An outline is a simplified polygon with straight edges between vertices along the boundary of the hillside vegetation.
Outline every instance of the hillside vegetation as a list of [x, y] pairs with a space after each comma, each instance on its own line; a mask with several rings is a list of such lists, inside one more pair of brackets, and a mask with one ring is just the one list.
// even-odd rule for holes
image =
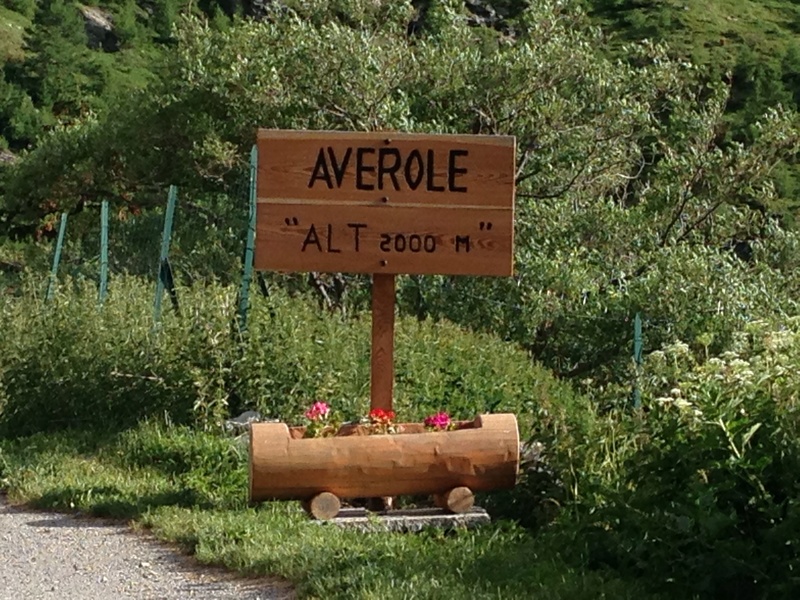
[[[591, 0], [584, 3], [594, 21], [609, 34], [611, 53], [619, 53], [620, 43], [645, 39], [666, 42], [673, 56], [686, 58], [729, 85], [731, 92], [727, 107], [727, 138], [748, 141], [753, 139], [753, 123], [767, 108], [779, 105], [796, 109], [800, 100], [800, 41], [797, 36], [800, 26], [800, 5], [790, 0], [714, 0], [702, 3], [670, 0]], [[784, 165], [773, 176], [784, 198], [775, 208], [793, 223], [800, 207], [799, 175], [794, 165]]]
[[0, 59], [5, 67], [6, 63], [18, 62], [24, 59], [24, 31], [31, 25], [30, 20], [22, 14], [0, 5]]
[[779, 62], [788, 53], [797, 49], [796, 33], [800, 24], [800, 6], [790, 0], [714, 0], [698, 3], [675, 0], [592, 0], [585, 3], [587, 9], [603, 28], [614, 33], [619, 39], [636, 40], [650, 38], [668, 42], [674, 52], [690, 58], [697, 64], [729, 69], [733, 67], [742, 53], [752, 52], [765, 64]]
[[[611, 597], [728, 598], [795, 598], [800, 590], [798, 397], [800, 234], [792, 221], [792, 175], [800, 147], [791, 60], [761, 47], [712, 56], [704, 34], [672, 46], [640, 37], [671, 39], [680, 28], [663, 26], [665, 13], [699, 24], [703, 12], [674, 3], [597, 3], [545, 0], [489, 6], [452, 0], [409, 2], [362, 0], [291, 0], [254, 5], [113, 4], [99, 7], [129, 26], [94, 43], [83, 28], [86, 8], [52, 0], [13, 9], [31, 20], [21, 60], [10, 60], [3, 69], [0, 117], [8, 149], [0, 175], [0, 318], [7, 333], [0, 342], [0, 432], [8, 438], [0, 444], [0, 475], [28, 499], [139, 517], [194, 549], [208, 543], [219, 560], [242, 570], [280, 568], [319, 594], [347, 580], [366, 598], [391, 585], [401, 598], [409, 579], [390, 573], [376, 585], [359, 561], [339, 555], [325, 563], [331, 587], [314, 587], [309, 562], [291, 562], [250, 541], [257, 513], [241, 513], [243, 460], [230, 451], [233, 479], [222, 478], [215, 434], [229, 413], [252, 407], [289, 422], [312, 400], [336, 402], [353, 418], [364, 412], [370, 279], [346, 274], [266, 274], [253, 290], [250, 329], [237, 328], [237, 295], [248, 208], [248, 158], [257, 127], [515, 135], [517, 143], [514, 277], [399, 276], [398, 315], [404, 350], [398, 350], [398, 406], [414, 418], [439, 407], [464, 416], [487, 410], [513, 410], [542, 455], [513, 492], [490, 498], [494, 512], [526, 529], [503, 522], [488, 536], [454, 536], [449, 572], [425, 580], [428, 598], [438, 594], [464, 565], [459, 543], [490, 563], [520, 548], [558, 559], [539, 563], [537, 581], [498, 572], [511, 594], [534, 597], [552, 576], [552, 564], [570, 566], [560, 597], [595, 597], [591, 581], [606, 580]], [[157, 326], [152, 322], [151, 293], [167, 186], [180, 188], [171, 260], [180, 302]], [[100, 201], [111, 203], [111, 281], [106, 305], [96, 303]], [[68, 240], [53, 301], [41, 301], [58, 216], [69, 213]], [[138, 453], [141, 466], [160, 454], [170, 464], [122, 484], [119, 447]], [[740, 5], [740, 19], [751, 9], [791, 17], [778, 2]], [[363, 554], [380, 547], [381, 558], [407, 546], [366, 539]], [[63, 487], [49, 475], [63, 462], [79, 480]], [[68, 456], [40, 451], [44, 433], [57, 437]], [[701, 47], [716, 63], [697, 65], [688, 60]], [[148, 481], [169, 493], [138, 497]], [[730, 5], [719, 1], [707, 9], [709, 19]]]

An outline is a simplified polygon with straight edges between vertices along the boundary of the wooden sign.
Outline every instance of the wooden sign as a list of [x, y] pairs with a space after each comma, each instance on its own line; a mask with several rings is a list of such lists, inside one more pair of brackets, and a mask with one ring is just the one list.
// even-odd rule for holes
[[257, 236], [254, 267], [263, 270], [404, 274], [511, 275], [513, 271], [513, 243], [515, 146], [513, 136], [472, 136], [310, 131], [260, 130], [258, 137]]

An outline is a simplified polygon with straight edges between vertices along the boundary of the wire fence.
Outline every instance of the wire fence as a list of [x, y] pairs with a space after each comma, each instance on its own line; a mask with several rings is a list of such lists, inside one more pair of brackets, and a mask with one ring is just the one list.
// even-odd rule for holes
[[108, 293], [113, 293], [113, 275], [125, 274], [154, 279], [156, 287], [154, 317], [156, 322], [160, 316], [160, 299], [163, 292], [168, 293], [174, 308], [178, 308], [176, 284], [214, 279], [229, 283], [239, 283], [243, 254], [253, 211], [248, 205], [250, 198], [250, 173], [248, 172], [227, 190], [194, 198], [174, 186], [164, 191], [165, 203], [145, 211], [126, 204], [112, 206], [104, 199], [98, 206], [99, 210], [85, 210], [77, 214], [62, 214], [59, 221], [59, 230], [53, 250], [45, 299], [51, 301], [60, 281], [95, 281], [98, 287], [98, 301], [102, 303]]

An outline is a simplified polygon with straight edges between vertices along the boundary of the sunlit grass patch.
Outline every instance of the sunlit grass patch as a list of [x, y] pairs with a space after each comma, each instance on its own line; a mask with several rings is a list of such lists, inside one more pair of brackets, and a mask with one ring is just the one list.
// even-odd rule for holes
[[364, 533], [310, 520], [296, 502], [268, 502], [255, 507], [247, 506], [246, 456], [236, 438], [150, 422], [102, 439], [75, 432], [0, 441], [0, 475], [13, 500], [37, 506], [131, 520], [135, 526], [148, 528], [160, 539], [178, 544], [203, 563], [221, 565], [246, 575], [276, 575], [294, 582], [301, 596], [315, 598], [542, 598], [546, 599], [647, 598], [641, 586], [601, 571], [588, 571], [566, 564], [546, 535], [538, 538], [511, 522], [500, 521], [473, 531], [443, 532], [432, 528], [419, 534]]
[[0, 5], [0, 64], [7, 61], [18, 60], [22, 59], [24, 55], [23, 42], [23, 34], [25, 29], [30, 23], [28, 19], [22, 14], [12, 11]]

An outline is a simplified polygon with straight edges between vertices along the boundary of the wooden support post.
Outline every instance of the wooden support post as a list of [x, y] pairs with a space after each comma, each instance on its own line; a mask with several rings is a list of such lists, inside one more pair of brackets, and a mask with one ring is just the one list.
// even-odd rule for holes
[[371, 367], [371, 409], [392, 410], [394, 374], [393, 357], [395, 295], [395, 274], [373, 274], [372, 299], [372, 344]]

